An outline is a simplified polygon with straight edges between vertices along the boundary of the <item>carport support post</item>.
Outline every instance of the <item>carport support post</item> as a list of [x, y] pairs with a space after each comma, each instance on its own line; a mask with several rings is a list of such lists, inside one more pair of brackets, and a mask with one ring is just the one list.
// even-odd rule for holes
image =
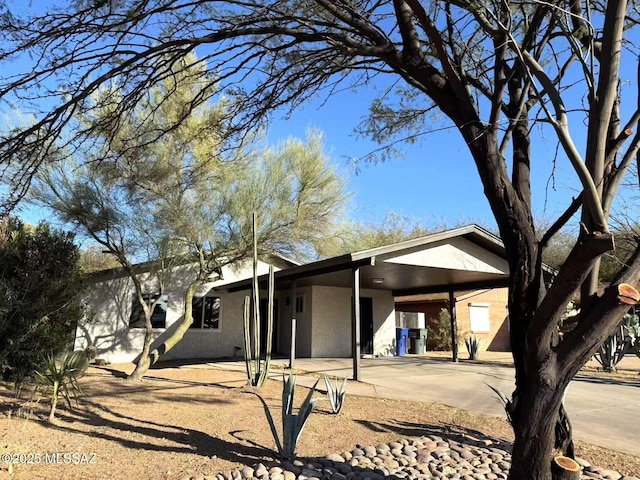
[[351, 314], [352, 324], [352, 346], [353, 368], [353, 380], [360, 381], [360, 369], [361, 365], [360, 352], [360, 269], [356, 267], [352, 271], [352, 310]]
[[297, 283], [295, 279], [294, 279], [291, 284], [289, 296], [290, 296], [291, 322], [291, 339], [290, 343], [291, 347], [290, 351], [289, 370], [294, 368], [295, 355], [296, 347], [296, 311]]
[[449, 308], [451, 327], [452, 354], [452, 362], [458, 362], [458, 334], [456, 312], [456, 300], [452, 289], [449, 293]]

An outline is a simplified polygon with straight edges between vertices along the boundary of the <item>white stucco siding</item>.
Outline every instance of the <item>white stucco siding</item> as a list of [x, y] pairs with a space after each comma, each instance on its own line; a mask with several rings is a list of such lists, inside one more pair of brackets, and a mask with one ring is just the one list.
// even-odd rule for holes
[[[233, 293], [215, 293], [211, 295], [221, 297], [220, 324], [220, 330], [198, 329], [190, 329], [179, 343], [162, 358], [166, 359], [203, 358], [231, 357], [235, 354], [242, 356], [244, 348], [243, 315], [243, 304], [245, 296], [245, 292], [237, 292]], [[182, 320], [185, 311], [182, 311], [178, 320]], [[167, 334], [171, 334], [171, 329], [167, 328]], [[234, 351], [237, 346], [242, 350]]]
[[373, 298], [374, 348], [374, 356], [391, 356], [395, 355], [396, 330], [394, 298], [391, 291], [371, 290], [363, 290], [361, 295]]
[[414, 252], [385, 259], [384, 262], [402, 264], [480, 272], [500, 274], [508, 273], [508, 264], [506, 260], [463, 238], [455, 238], [424, 247]]
[[[314, 286], [312, 297], [312, 338], [313, 342], [311, 356], [316, 357], [351, 357], [351, 289], [335, 287]], [[386, 356], [395, 350], [395, 314], [393, 297], [390, 291], [362, 289], [360, 293], [361, 297], [372, 297], [373, 315], [374, 347], [374, 355]]]
[[[76, 332], [75, 349], [83, 349], [90, 344], [98, 348], [98, 357], [113, 363], [122, 363], [134, 361], [142, 350], [144, 338], [144, 329], [128, 327], [135, 290], [131, 278], [123, 277], [104, 281], [88, 286], [85, 296], [90, 312], [88, 319], [79, 325]], [[242, 303], [246, 293], [211, 293], [222, 298], [220, 330], [191, 330], [186, 333], [184, 339], [162, 358], [168, 359], [185, 358], [213, 358], [233, 355], [235, 346], [243, 347]], [[168, 298], [167, 305], [165, 329], [154, 329], [154, 346], [159, 344], [172, 333], [184, 316], [184, 294], [189, 283], [194, 277], [194, 270], [189, 266], [183, 266], [174, 269], [166, 280], [165, 294]], [[204, 285], [198, 289], [196, 296], [206, 295], [213, 287], [246, 278], [251, 275], [250, 261], [236, 267], [223, 267], [223, 280], [218, 280]], [[158, 291], [157, 283], [148, 273], [141, 276], [144, 293], [153, 293]], [[260, 274], [268, 272], [268, 265], [261, 262], [258, 269]]]

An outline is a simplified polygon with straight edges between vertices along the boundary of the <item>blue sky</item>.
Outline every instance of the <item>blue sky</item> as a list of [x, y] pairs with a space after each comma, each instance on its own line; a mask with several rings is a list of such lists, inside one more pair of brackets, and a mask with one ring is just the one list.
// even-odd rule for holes
[[[404, 157], [373, 165], [360, 162], [358, 174], [354, 171], [351, 159], [362, 157], [379, 146], [368, 140], [356, 137], [353, 130], [365, 115], [370, 104], [376, 93], [374, 87], [361, 87], [356, 91], [344, 90], [327, 99], [320, 97], [305, 104], [287, 119], [276, 112], [269, 126], [268, 139], [272, 144], [292, 136], [303, 138], [310, 127], [324, 131], [326, 148], [339, 169], [349, 178], [348, 189], [354, 194], [349, 214], [353, 220], [368, 222], [380, 221], [387, 213], [392, 212], [425, 224], [452, 225], [475, 222], [489, 226], [495, 223], [472, 159], [459, 133], [443, 121], [435, 126], [439, 128], [438, 132], [426, 135], [418, 144], [403, 146]], [[532, 137], [532, 186], [535, 217], [541, 219], [552, 220], [562, 212], [577, 193], [578, 181], [568, 162], [562, 157], [554, 164], [556, 137], [551, 133], [546, 140], [537, 128]], [[571, 124], [579, 150], [583, 152], [586, 129], [578, 118]], [[629, 70], [623, 89], [637, 89], [635, 62], [626, 64]], [[24, 212], [25, 219], [32, 222], [48, 217], [47, 213], [30, 210]]]
[[[272, 144], [291, 136], [304, 138], [307, 129], [316, 128], [324, 132], [326, 149], [338, 168], [348, 177], [348, 189], [353, 195], [349, 216], [352, 220], [375, 223], [391, 212], [425, 225], [450, 225], [477, 223], [493, 227], [495, 223], [472, 159], [459, 133], [453, 128], [445, 128], [425, 136], [418, 144], [401, 146], [404, 154], [401, 158], [375, 164], [359, 162], [357, 172], [352, 159], [363, 157], [379, 146], [370, 140], [357, 137], [352, 130], [367, 113], [368, 107], [374, 96], [373, 90], [365, 90], [361, 87], [356, 94], [350, 91], [341, 92], [328, 99], [320, 98], [310, 101], [288, 118], [276, 113], [269, 125], [268, 140]], [[534, 211], [538, 217], [558, 216], [570, 201], [577, 184], [568, 164], [560, 161], [556, 173], [555, 189], [546, 184], [553, 169], [550, 160], [554, 156], [555, 138], [550, 137], [548, 142], [538, 140], [534, 149], [536, 153], [533, 168]], [[34, 223], [49, 216], [47, 212], [29, 208], [21, 211], [26, 220]], [[443, 120], [437, 127], [448, 126]]]
[[[308, 128], [314, 127], [324, 131], [327, 150], [337, 164], [349, 177], [349, 188], [354, 194], [351, 216], [356, 220], [373, 221], [381, 219], [386, 212], [393, 212], [410, 218], [418, 222], [453, 225], [474, 222], [490, 226], [495, 224], [473, 161], [459, 133], [453, 128], [445, 128], [425, 136], [418, 144], [402, 146], [404, 157], [375, 164], [360, 162], [358, 172], [354, 171], [351, 159], [362, 157], [378, 147], [374, 142], [356, 136], [352, 131], [366, 113], [373, 95], [361, 89], [358, 93], [342, 92], [325, 101], [321, 98], [313, 101], [287, 119], [276, 115], [269, 129], [269, 141], [275, 142], [289, 135], [303, 137]], [[574, 196], [577, 183], [569, 165], [561, 161], [556, 167], [555, 187], [547, 184], [553, 168], [551, 161], [555, 152], [555, 137], [550, 137], [548, 142], [538, 140], [534, 149], [536, 156], [533, 167], [534, 211], [538, 217], [558, 216]], [[436, 127], [448, 126], [444, 121]]]

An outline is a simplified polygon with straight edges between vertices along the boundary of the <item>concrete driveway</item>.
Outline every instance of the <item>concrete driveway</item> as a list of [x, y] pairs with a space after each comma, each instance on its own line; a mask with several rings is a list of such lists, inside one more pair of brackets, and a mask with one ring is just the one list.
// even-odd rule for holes
[[[491, 385], [510, 395], [514, 387], [514, 375], [512, 367], [490, 364], [454, 363], [417, 357], [391, 357], [393, 358], [362, 359], [362, 382], [349, 384], [348, 393], [403, 400], [437, 402], [472, 411], [504, 417], [503, 407], [486, 384]], [[637, 420], [640, 410], [640, 385], [618, 384], [605, 379], [577, 378], [570, 384], [567, 394], [566, 406], [573, 428], [575, 438], [611, 449], [637, 455], [640, 450], [640, 424]], [[325, 373], [342, 377], [351, 377], [352, 359], [296, 359], [295, 368], [312, 373]], [[316, 378], [299, 376], [298, 382], [308, 386], [312, 385]], [[275, 361], [285, 365], [286, 361]], [[242, 362], [238, 367], [245, 368]]]

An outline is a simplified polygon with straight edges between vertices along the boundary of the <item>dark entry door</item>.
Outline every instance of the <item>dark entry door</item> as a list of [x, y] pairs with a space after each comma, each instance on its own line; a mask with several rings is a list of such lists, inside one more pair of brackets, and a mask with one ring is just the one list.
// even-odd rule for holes
[[373, 355], [373, 313], [372, 298], [368, 297], [360, 297], [360, 336], [361, 354]]
[[[267, 323], [268, 299], [260, 299], [260, 346], [261, 354], [266, 353], [267, 339]], [[278, 300], [274, 298], [273, 311], [273, 320], [272, 353], [277, 353], [277, 336], [278, 314]]]

